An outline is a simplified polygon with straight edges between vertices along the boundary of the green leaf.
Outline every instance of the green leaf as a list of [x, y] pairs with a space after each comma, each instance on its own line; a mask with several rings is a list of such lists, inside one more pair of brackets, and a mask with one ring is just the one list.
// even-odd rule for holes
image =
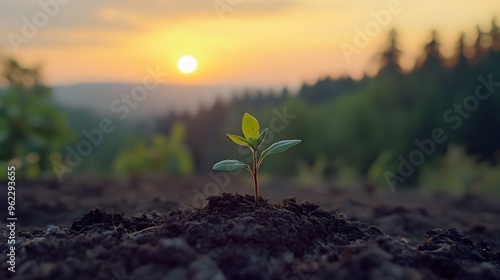
[[242, 130], [244, 135], [247, 140], [251, 138], [258, 138], [260, 130], [260, 127], [258, 122], [256, 118], [247, 113], [245, 113], [242, 120]]
[[243, 137], [235, 135], [230, 134], [226, 134], [233, 142], [239, 145], [244, 146], [250, 147], [251, 146], [249, 142]]
[[224, 160], [217, 163], [213, 166], [213, 170], [220, 171], [232, 171], [247, 167], [248, 167], [248, 165], [237, 160]]
[[268, 128], [265, 128], [260, 134], [257, 140], [257, 145], [256, 149], [258, 149], [264, 141], [266, 137], [268, 130]]
[[302, 140], [284, 140], [275, 143], [262, 152], [260, 161], [261, 160], [262, 161], [266, 156], [284, 151], [295, 145], [299, 144]]
[[249, 143], [251, 148], [254, 150], [258, 149], [257, 148], [257, 139], [253, 138], [249, 138], [248, 140], [248, 144]]

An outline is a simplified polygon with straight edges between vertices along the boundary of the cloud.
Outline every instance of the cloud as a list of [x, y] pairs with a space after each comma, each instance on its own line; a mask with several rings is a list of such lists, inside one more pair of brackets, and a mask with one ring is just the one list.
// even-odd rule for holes
[[[41, 28], [39, 33], [26, 44], [27, 48], [58, 46], [87, 45], [99, 45], [109, 43], [104, 39], [92, 38], [92, 34], [96, 33], [101, 34], [107, 32], [111, 35], [120, 32], [135, 32], [158, 28], [158, 25], [163, 24], [181, 19], [187, 21], [193, 18], [211, 18], [215, 21], [220, 20], [214, 7], [215, 1], [220, 1], [234, 5], [237, 12], [234, 16], [246, 16], [267, 14], [291, 7], [299, 2], [298, 0], [278, 0], [272, 1], [258, 0], [191, 0], [187, 1], [169, 0], [151, 0], [147, 2], [142, 2], [134, 0], [112, 0], [108, 1], [94, 0], [79, 1], [75, 0], [64, 0], [68, 3], [61, 4], [62, 0], [42, 0], [36, 1], [20, 0], [18, 1], [0, 1], [0, 47], [10, 47], [10, 42], [7, 35], [11, 33], [22, 35], [25, 19], [33, 23], [35, 16], [41, 12], [46, 13], [51, 12], [48, 23]], [[63, 34], [71, 34], [80, 31], [83, 37], [67, 36]]]
[[[69, 3], [59, 5], [60, 11], [51, 19], [47, 29], [64, 29], [98, 27], [107, 29], [122, 28], [133, 28], [140, 24], [138, 19], [148, 20], [165, 20], [182, 17], [199, 16], [211, 16], [216, 20], [217, 16], [214, 6], [214, 1], [221, 1], [225, 3], [231, 3], [245, 14], [255, 14], [272, 12], [289, 7], [299, 2], [295, 0], [277, 0], [273, 1], [255, 0], [191, 0], [187, 1], [169, 0], [151, 0], [147, 2], [132, 0], [113, 0], [109, 1], [93, 0], [80, 1], [74, 0], [65, 0]], [[18, 29], [24, 16], [29, 19], [37, 12], [43, 10], [38, 1], [19, 0], [21, 1], [0, 1], [0, 22], [4, 29]], [[58, 0], [40, 0], [41, 3], [59, 3]], [[114, 17], [102, 16], [111, 11], [115, 13]]]

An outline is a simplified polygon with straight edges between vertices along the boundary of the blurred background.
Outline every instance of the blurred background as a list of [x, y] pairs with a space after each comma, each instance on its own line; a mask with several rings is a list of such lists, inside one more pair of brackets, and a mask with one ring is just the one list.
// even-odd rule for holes
[[[461, 195], [472, 193], [500, 194], [500, 2], [488, 0], [471, 2], [441, 1], [282, 1], [150, 1], [146, 4], [130, 0], [118, 2], [45, 0], [41, 1], [3, 1], [0, 5], [0, 178], [7, 179], [7, 166], [16, 166], [18, 180], [29, 182], [48, 180], [60, 185], [71, 178], [118, 180], [130, 180], [140, 185], [140, 176], [158, 176], [172, 183], [183, 178], [204, 178], [202, 182], [211, 181], [211, 167], [217, 161], [228, 158], [248, 160], [249, 152], [234, 146], [224, 133], [241, 134], [241, 118], [245, 111], [251, 113], [270, 131], [268, 143], [283, 139], [302, 139], [302, 143], [288, 152], [268, 158], [262, 167], [263, 178], [280, 178], [309, 189], [337, 187], [394, 190], [410, 188]], [[240, 189], [251, 194], [251, 187]]]

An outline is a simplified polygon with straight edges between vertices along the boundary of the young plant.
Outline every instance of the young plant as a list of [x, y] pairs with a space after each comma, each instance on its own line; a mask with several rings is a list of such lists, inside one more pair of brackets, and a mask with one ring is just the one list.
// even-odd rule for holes
[[252, 168], [249, 165], [237, 160], [224, 160], [217, 163], [213, 166], [213, 170], [222, 171], [232, 171], [244, 168], [252, 175], [254, 184], [255, 198], [255, 205], [258, 206], [259, 197], [258, 176], [258, 170], [263, 161], [266, 156], [284, 151], [293, 146], [299, 144], [302, 140], [285, 140], [274, 143], [260, 153], [260, 157], [258, 157], [258, 151], [265, 139], [269, 128], [266, 128], [260, 133], [260, 126], [256, 118], [247, 113], [245, 113], [242, 120], [242, 131], [245, 137], [230, 134], [226, 134], [233, 142], [239, 145], [247, 147], [251, 150], [253, 159]]

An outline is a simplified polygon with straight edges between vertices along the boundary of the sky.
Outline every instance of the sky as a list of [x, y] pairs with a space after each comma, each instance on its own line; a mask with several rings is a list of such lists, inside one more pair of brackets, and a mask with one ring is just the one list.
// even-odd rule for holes
[[[402, 61], [403, 67], [410, 69], [423, 44], [429, 40], [431, 29], [438, 29], [445, 55], [450, 55], [461, 31], [466, 32], [467, 42], [472, 43], [475, 39], [477, 25], [487, 32], [495, 15], [500, 25], [500, 1], [494, 0], [412, 0], [354, 0], [194, 0], [184, 1], [154, 0], [144, 1], [122, 0], [39, 0], [2, 0], [0, 4], [0, 54], [13, 56], [26, 65], [42, 67], [44, 80], [51, 85], [91, 82], [141, 82], [148, 73], [147, 69], [160, 69], [163, 83], [202, 85], [217, 85], [294, 86], [326, 76], [338, 77], [348, 75], [357, 78], [377, 72], [372, 58], [383, 46], [391, 27], [398, 30], [404, 55]], [[177, 59], [185, 54], [192, 55], [198, 62], [198, 69], [192, 74], [181, 73], [177, 68]]]

